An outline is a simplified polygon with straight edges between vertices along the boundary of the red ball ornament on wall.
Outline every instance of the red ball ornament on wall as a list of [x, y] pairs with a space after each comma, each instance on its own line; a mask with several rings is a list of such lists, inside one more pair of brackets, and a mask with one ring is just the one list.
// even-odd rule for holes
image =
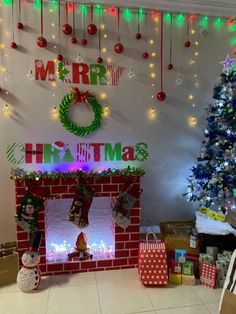
[[36, 40], [38, 46], [42, 48], [46, 47], [47, 45], [47, 40], [42, 36], [41, 36], [37, 38], [37, 42]]
[[72, 28], [70, 24], [65, 24], [62, 26], [62, 30], [65, 35], [70, 35], [72, 32]]
[[103, 64], [103, 58], [102, 57], [98, 57], [97, 59], [97, 63], [101, 64], [102, 62]]
[[147, 59], [149, 57], [149, 53], [148, 52], [144, 52], [142, 56], [143, 56], [144, 59]]
[[11, 42], [10, 47], [13, 49], [17, 49], [17, 44], [15, 42]]
[[157, 94], [157, 100], [160, 101], [164, 101], [166, 99], [166, 95], [165, 92], [161, 91]]
[[23, 23], [19, 22], [17, 24], [17, 28], [21, 30], [21, 29], [25, 28], [24, 27]]
[[186, 43], [184, 44], [186, 48], [189, 48], [191, 46], [191, 42], [188, 40], [184, 42]]
[[115, 44], [114, 47], [114, 51], [119, 54], [123, 52], [124, 51], [124, 47], [122, 43], [119, 42]]
[[60, 53], [58, 56], [57, 54], [57, 59], [58, 61], [62, 61], [63, 59], [63, 57]]
[[87, 30], [90, 35], [95, 35], [97, 32], [97, 26], [94, 24], [92, 23], [88, 25]]
[[169, 63], [171, 64], [168, 64], [167, 68], [168, 66], [168, 70], [172, 70], [173, 68], [173, 64]]
[[80, 45], [86, 46], [88, 42], [86, 38], [82, 38], [84, 39], [81, 39], [80, 43], [82, 44]]
[[76, 37], [72, 37], [71, 40], [72, 45], [73, 44], [77, 44], [78, 41]]
[[138, 32], [137, 34], [136, 32], [136, 39], [139, 40], [142, 38], [142, 34]]

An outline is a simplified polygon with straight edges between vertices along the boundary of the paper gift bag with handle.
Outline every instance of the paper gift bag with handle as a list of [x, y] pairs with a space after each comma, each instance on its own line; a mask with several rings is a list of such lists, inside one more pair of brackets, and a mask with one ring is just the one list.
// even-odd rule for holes
[[18, 254], [16, 251], [16, 243], [14, 242], [6, 242], [8, 243], [4, 243], [0, 244], [0, 286], [16, 282], [16, 280], [17, 274], [19, 269]]
[[[156, 235], [153, 233], [148, 233], [146, 236], [146, 241], [140, 242], [139, 253], [139, 271], [140, 279], [143, 285], [167, 285], [168, 281], [167, 257], [166, 252], [165, 245], [163, 241], [157, 239]], [[149, 240], [149, 235], [153, 235], [154, 240]]]

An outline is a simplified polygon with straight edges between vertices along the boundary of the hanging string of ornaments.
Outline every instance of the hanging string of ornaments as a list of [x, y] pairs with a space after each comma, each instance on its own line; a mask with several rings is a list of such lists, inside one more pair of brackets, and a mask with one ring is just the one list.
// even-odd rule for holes
[[44, 28], [43, 13], [43, 1], [41, 0], [41, 4], [40, 19], [40, 24], [41, 36], [37, 38], [37, 42], [36, 40], [37, 45], [41, 48], [45, 48], [47, 46], [47, 42], [46, 38], [44, 38], [43, 34]]

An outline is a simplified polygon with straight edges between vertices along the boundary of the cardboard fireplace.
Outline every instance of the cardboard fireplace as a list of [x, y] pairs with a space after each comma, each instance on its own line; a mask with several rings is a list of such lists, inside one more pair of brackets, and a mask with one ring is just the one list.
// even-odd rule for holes
[[[142, 174], [122, 175], [110, 172], [100, 177], [93, 176], [73, 177], [58, 176], [54, 178], [43, 177], [37, 178], [27, 177], [19, 178], [15, 177], [16, 205], [17, 213], [27, 192], [43, 199], [42, 205], [38, 212], [38, 217], [37, 228], [43, 234], [43, 238], [40, 250], [41, 257], [39, 266], [43, 275], [61, 274], [88, 271], [128, 268], [137, 267], [138, 258], [140, 217], [140, 179]], [[88, 219], [89, 223], [88, 227], [82, 229], [68, 220], [68, 213], [79, 185], [83, 181], [89, 191], [93, 191], [93, 197], [88, 213]], [[129, 187], [136, 188], [139, 192], [132, 205], [130, 216], [130, 224], [125, 228], [119, 226], [112, 217], [112, 209], [123, 189], [129, 180]], [[81, 261], [79, 256], [67, 257], [75, 248], [77, 238], [81, 231], [86, 234], [90, 254], [92, 254], [94, 258]], [[17, 225], [17, 239], [19, 258], [21, 258], [24, 252], [28, 248], [29, 242], [29, 234]]]

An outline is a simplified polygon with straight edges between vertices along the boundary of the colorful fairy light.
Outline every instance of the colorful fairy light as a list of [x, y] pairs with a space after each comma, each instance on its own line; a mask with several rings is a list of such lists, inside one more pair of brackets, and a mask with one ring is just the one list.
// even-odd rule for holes
[[206, 16], [202, 17], [199, 24], [203, 27], [207, 27], [208, 25], [208, 18], [209, 17]]
[[176, 17], [176, 23], [178, 26], [182, 26], [184, 24], [185, 20], [185, 18], [183, 14], [178, 14]]
[[170, 13], [165, 13], [164, 16], [164, 20], [166, 24], [171, 24], [171, 22], [172, 18]]
[[130, 22], [132, 18], [132, 14], [130, 10], [127, 8], [125, 10], [124, 8], [123, 15], [124, 19], [128, 22]]
[[53, 119], [53, 120], [57, 120], [59, 117], [59, 111], [57, 107], [55, 106], [54, 106], [51, 111], [51, 115]]
[[197, 120], [195, 116], [192, 116], [188, 117], [188, 123], [189, 127], [193, 127], [192, 128], [196, 127], [197, 123]]
[[115, 16], [117, 13], [117, 9], [114, 7], [110, 7], [108, 10], [109, 14], [113, 16]]

